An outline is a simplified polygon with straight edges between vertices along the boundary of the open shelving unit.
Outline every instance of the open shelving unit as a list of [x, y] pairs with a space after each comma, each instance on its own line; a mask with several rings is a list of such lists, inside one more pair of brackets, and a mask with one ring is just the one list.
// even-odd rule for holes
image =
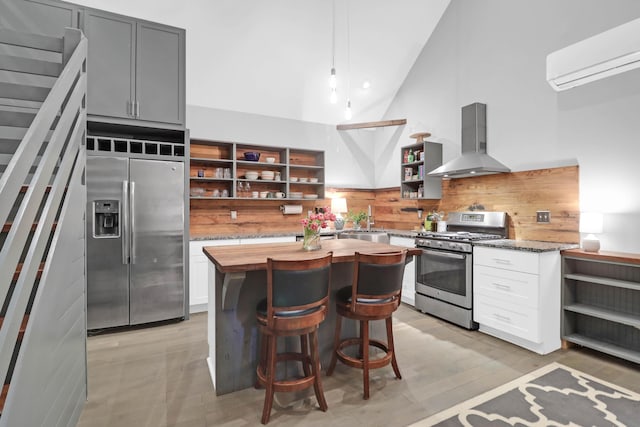
[[[442, 165], [442, 144], [425, 141], [410, 145], [401, 147], [401, 197], [405, 199], [440, 199], [442, 194], [442, 189], [441, 178], [437, 177], [430, 177], [425, 174], [431, 171]], [[411, 162], [405, 161], [405, 154], [409, 152], [424, 154], [418, 155], [415, 160]], [[424, 186], [422, 196], [418, 195], [420, 185]]]
[[562, 302], [562, 339], [566, 342], [587, 347], [640, 364], [640, 255], [606, 252], [591, 253], [576, 249], [563, 251], [562, 273], [563, 277]]
[[[277, 147], [198, 139], [191, 139], [190, 173], [190, 199], [195, 200], [241, 199], [264, 200], [274, 200], [274, 197], [252, 197], [254, 192], [264, 192], [274, 194], [280, 192], [284, 193], [285, 197], [277, 200], [304, 200], [315, 195], [317, 199], [324, 199], [325, 195], [324, 155], [323, 151]], [[260, 152], [260, 157], [258, 161], [245, 160], [244, 152]], [[264, 171], [273, 171], [275, 176], [272, 180], [262, 179], [260, 174]], [[250, 179], [246, 177], [247, 172], [258, 172], [258, 179]], [[275, 161], [271, 163], [266, 162], [266, 157], [274, 157]], [[291, 197], [291, 193], [299, 195], [301, 197]]]

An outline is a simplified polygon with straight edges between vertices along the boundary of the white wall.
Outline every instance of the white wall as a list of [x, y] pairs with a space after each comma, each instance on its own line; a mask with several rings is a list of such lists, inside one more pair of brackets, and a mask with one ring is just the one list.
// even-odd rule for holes
[[460, 107], [475, 102], [487, 103], [487, 125], [488, 153], [516, 171], [578, 164], [580, 168], [580, 210], [605, 212], [604, 234], [600, 236], [603, 250], [640, 252], [640, 168], [638, 164], [640, 157], [640, 69], [560, 93], [553, 91], [545, 81], [546, 54], [640, 16], [640, 2], [633, 0], [561, 0], [522, 1], [492, 0], [453, 0], [385, 115], [387, 119], [406, 117], [409, 122], [398, 137], [387, 130], [376, 134], [376, 187], [398, 185], [399, 162], [383, 163], [386, 153], [398, 153], [400, 146], [410, 144], [409, 133], [426, 130], [434, 134], [430, 140], [444, 144], [444, 162], [460, 154]]
[[305, 148], [325, 151], [325, 173], [326, 185], [345, 188], [374, 188], [375, 178], [373, 133], [365, 130], [337, 131], [335, 126], [231, 111], [187, 105], [187, 126], [190, 130], [190, 137], [271, 146]]

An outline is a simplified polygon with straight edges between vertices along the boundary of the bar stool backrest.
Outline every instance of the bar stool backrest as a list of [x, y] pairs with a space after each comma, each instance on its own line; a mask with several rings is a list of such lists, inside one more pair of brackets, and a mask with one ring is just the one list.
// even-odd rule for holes
[[366, 254], [356, 253], [352, 289], [352, 301], [357, 302], [352, 304], [352, 311], [356, 310], [358, 305], [362, 303], [367, 304], [377, 304], [393, 302], [399, 303], [405, 266], [407, 250], [404, 250], [393, 253], [375, 254]]
[[332, 252], [318, 257], [302, 261], [276, 260], [269, 258], [267, 262], [267, 322], [275, 316], [294, 317], [312, 313], [323, 307], [325, 311], [328, 303], [331, 278], [331, 272]]

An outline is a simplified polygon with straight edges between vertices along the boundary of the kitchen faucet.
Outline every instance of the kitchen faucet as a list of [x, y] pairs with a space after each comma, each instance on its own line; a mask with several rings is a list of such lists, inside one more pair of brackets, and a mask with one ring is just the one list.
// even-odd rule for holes
[[367, 231], [371, 231], [371, 226], [375, 224], [374, 220], [373, 222], [372, 219], [372, 212], [371, 207], [372, 206], [368, 205], [367, 224]]

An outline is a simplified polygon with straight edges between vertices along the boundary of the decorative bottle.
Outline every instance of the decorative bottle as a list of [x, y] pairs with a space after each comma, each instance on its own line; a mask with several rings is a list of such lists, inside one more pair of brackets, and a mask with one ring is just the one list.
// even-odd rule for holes
[[410, 163], [414, 162], [414, 158], [415, 158], [412, 150], [410, 148], [408, 156], [408, 163]]

